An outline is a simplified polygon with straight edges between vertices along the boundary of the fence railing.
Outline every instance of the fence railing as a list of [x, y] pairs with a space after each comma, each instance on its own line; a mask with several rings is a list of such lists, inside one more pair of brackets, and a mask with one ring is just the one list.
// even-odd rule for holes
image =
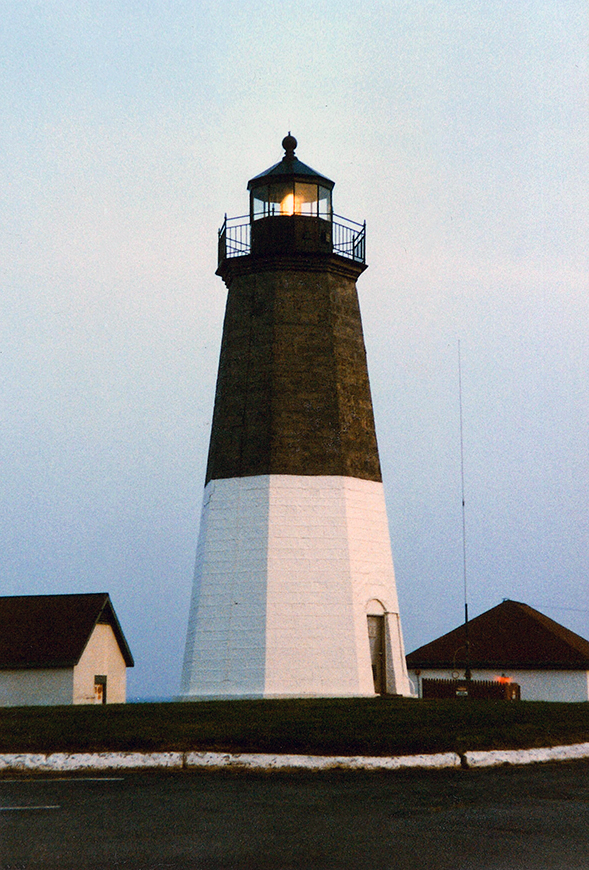
[[[365, 263], [366, 223], [360, 224], [335, 214], [332, 223], [332, 252], [360, 263]], [[246, 215], [232, 218], [225, 217], [223, 224], [218, 233], [218, 263], [229, 258], [249, 255], [251, 248], [250, 217]]]

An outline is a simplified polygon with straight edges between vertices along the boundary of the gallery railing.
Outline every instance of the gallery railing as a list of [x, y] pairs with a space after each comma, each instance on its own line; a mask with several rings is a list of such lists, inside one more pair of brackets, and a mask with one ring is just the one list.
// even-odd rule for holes
[[[365, 262], [366, 223], [360, 224], [338, 215], [334, 215], [332, 222], [332, 249], [333, 253], [361, 263]], [[251, 247], [250, 221], [249, 215], [230, 218], [225, 216], [224, 222], [218, 233], [218, 259], [219, 265], [224, 259], [249, 255]]]

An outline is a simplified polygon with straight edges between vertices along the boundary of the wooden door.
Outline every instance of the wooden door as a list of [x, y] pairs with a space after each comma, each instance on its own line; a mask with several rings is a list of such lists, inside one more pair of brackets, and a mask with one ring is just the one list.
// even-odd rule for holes
[[371, 661], [375, 693], [381, 695], [386, 692], [386, 674], [385, 651], [385, 626], [384, 615], [368, 616], [368, 631]]
[[94, 680], [95, 703], [100, 704], [106, 704], [107, 700], [107, 679], [106, 675], [95, 675]]

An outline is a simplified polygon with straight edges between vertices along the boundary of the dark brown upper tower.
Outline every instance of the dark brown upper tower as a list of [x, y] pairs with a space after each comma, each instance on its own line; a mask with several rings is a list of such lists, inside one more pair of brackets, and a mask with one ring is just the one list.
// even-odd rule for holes
[[286, 153], [280, 162], [250, 181], [250, 218], [226, 219], [220, 232], [218, 273], [229, 287], [206, 480], [270, 474], [311, 475], [339, 475], [379, 481], [381, 477], [356, 284], [357, 277], [365, 270], [365, 227], [332, 214], [332, 182], [295, 158], [296, 140], [289, 134], [282, 143]]

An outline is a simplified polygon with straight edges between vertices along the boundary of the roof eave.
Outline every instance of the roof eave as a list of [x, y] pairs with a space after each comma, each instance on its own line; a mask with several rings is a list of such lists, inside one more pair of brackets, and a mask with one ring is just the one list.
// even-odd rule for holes
[[72, 669], [76, 666], [78, 662], [74, 660], [63, 660], [65, 661], [49, 662], [45, 661], [35, 662], [28, 662], [24, 663], [20, 662], [3, 662], [0, 666], [0, 672], [19, 670], [45, 670], [68, 669]]
[[[547, 671], [570, 670], [589, 671], [589, 661], [572, 662], [553, 662], [549, 663], [541, 662], [528, 662], [522, 663], [515, 661], [482, 661], [470, 660], [469, 665], [470, 669], [483, 670], [543, 670]], [[416, 662], [407, 660], [407, 668], [413, 670], [419, 669], [440, 670], [463, 670], [466, 666], [465, 660], [452, 662], [420, 661]]]
[[332, 190], [336, 183], [295, 158], [291, 160], [284, 158], [283, 160], [249, 180], [247, 187], [248, 190], [261, 186], [267, 181], [268, 183], [296, 179], [309, 182], [313, 181], [326, 187]]

